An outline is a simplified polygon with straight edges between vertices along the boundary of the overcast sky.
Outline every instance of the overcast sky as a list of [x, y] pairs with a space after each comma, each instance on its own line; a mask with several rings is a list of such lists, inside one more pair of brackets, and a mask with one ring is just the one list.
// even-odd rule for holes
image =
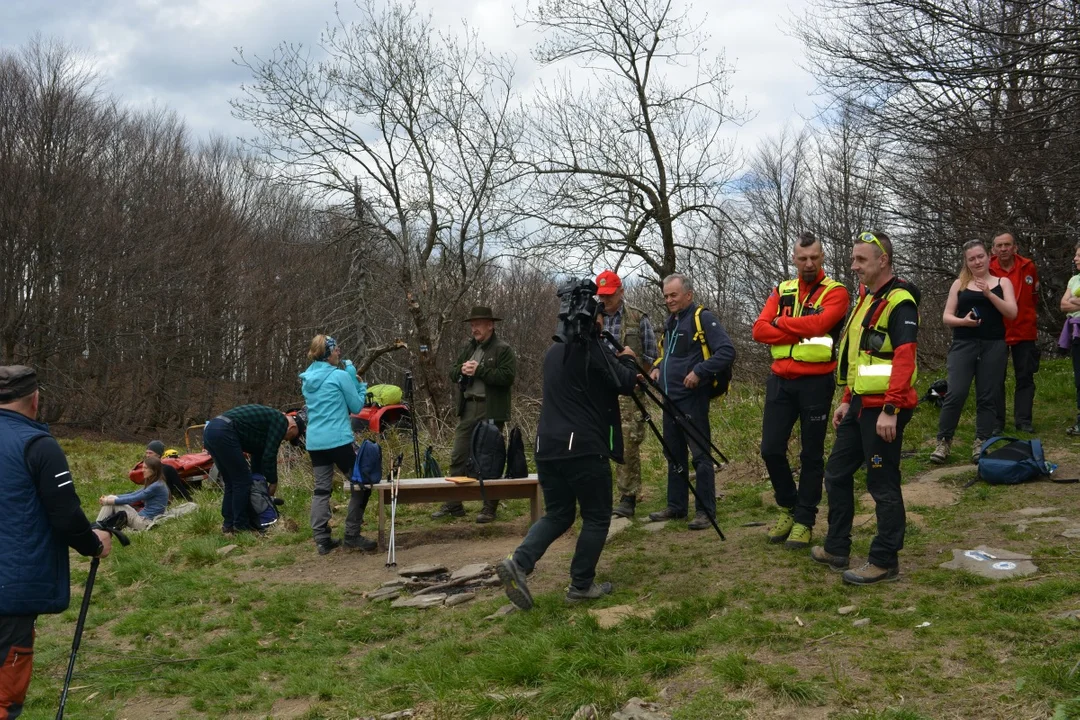
[[[229, 99], [238, 95], [238, 85], [249, 79], [244, 69], [235, 65], [236, 47], [265, 58], [280, 41], [313, 45], [335, 10], [332, 0], [1, 0], [0, 5], [0, 47], [16, 50], [36, 33], [62, 39], [91, 57], [105, 79], [107, 89], [133, 108], [165, 106], [178, 112], [197, 139], [213, 133], [234, 137], [251, 134], [249, 129], [230, 115]], [[801, 126], [801, 117], [813, 114], [813, 81], [799, 66], [802, 48], [784, 32], [792, 15], [803, 11], [805, 0], [727, 0], [717, 3], [697, 3], [697, 13], [712, 5], [704, 28], [712, 37], [710, 47], [724, 47], [728, 60], [736, 66], [732, 96], [756, 115], [737, 132], [743, 151], [751, 150], [761, 136], [779, 131], [786, 123]], [[432, 10], [436, 27], [456, 27], [464, 17], [479, 33], [490, 49], [517, 55], [518, 76], [526, 84], [533, 73], [529, 50], [536, 37], [532, 31], [515, 27], [513, 8], [523, 4], [510, 0], [416, 0], [419, 8]], [[351, 0], [341, 0], [341, 10], [346, 17], [357, 14]]]

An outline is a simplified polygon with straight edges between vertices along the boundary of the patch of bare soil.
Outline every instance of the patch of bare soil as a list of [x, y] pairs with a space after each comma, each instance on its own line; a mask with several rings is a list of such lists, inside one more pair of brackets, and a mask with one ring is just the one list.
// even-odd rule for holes
[[313, 704], [310, 699], [302, 698], [296, 698], [288, 699], [282, 698], [275, 701], [272, 706], [269, 717], [273, 720], [290, 720], [303, 717], [307, 714]]
[[[386, 551], [361, 552], [340, 549], [323, 556], [318, 555], [313, 544], [297, 546], [298, 560], [291, 565], [273, 568], [251, 568], [238, 572], [238, 580], [285, 584], [306, 583], [330, 583], [341, 587], [364, 591], [376, 589], [384, 582], [398, 578], [397, 570], [420, 564], [443, 565], [452, 570], [471, 563], [494, 563], [510, 554], [522, 541], [527, 531], [528, 517], [481, 526], [463, 518], [459, 522], [398, 533], [396, 544], [397, 567], [386, 568]], [[553, 544], [537, 568], [535, 578], [529, 582], [540, 592], [555, 586], [567, 584], [569, 557], [576, 541], [576, 531], [572, 530]], [[280, 554], [281, 548], [252, 548], [243, 556], [247, 563], [261, 557]], [[492, 595], [501, 593], [501, 588], [491, 588]]]
[[190, 718], [205, 717], [200, 713], [196, 713], [191, 709], [189, 699], [184, 697], [165, 698], [155, 697], [143, 697], [129, 700], [117, 714], [118, 720], [162, 720], [172, 718]]

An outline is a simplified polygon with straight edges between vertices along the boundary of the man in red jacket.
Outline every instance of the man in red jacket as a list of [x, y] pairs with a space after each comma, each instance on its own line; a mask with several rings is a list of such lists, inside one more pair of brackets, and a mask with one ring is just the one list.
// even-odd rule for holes
[[[843, 284], [827, 277], [822, 269], [824, 257], [822, 245], [811, 232], [800, 233], [792, 256], [799, 276], [781, 283], [773, 290], [753, 328], [753, 340], [769, 345], [773, 361], [767, 382], [760, 451], [768, 472], [781, 515], [766, 537], [770, 543], [782, 543], [789, 549], [809, 548], [818, 507], [821, 499], [824, 468], [824, 445], [835, 386], [835, 347], [849, 304], [849, 294]], [[788, 442], [796, 419], [800, 422], [801, 453], [799, 482], [796, 486], [787, 454]]]
[[811, 559], [841, 571], [849, 566], [852, 524], [854, 515], [854, 473], [865, 464], [867, 490], [874, 499], [878, 531], [870, 546], [868, 561], [858, 569], [844, 571], [843, 581], [850, 584], [868, 584], [899, 579], [898, 551], [902, 549], [907, 525], [902, 495], [900, 466], [903, 432], [919, 399], [915, 388], [919, 289], [892, 274], [893, 247], [887, 235], [880, 232], [859, 234], [852, 253], [852, 268], [861, 281], [859, 298], [847, 322], [839, 344], [837, 380], [844, 388], [843, 400], [833, 415], [836, 437], [826, 467], [824, 480], [829, 502], [828, 532], [823, 545], [811, 548]]
[[[1014, 406], [1014, 423], [1017, 430], [1033, 433], [1033, 403], [1035, 392], [1034, 374], [1039, 370], [1040, 353], [1037, 343], [1037, 304], [1039, 285], [1038, 269], [1033, 261], [1016, 253], [1015, 239], [1011, 233], [1003, 233], [994, 238], [990, 271], [993, 276], [1009, 278], [1014, 288], [1018, 311], [1014, 320], [1005, 319], [1006, 343], [1011, 352], [1015, 377]], [[1006, 410], [1004, 388], [997, 396], [995, 435], [1004, 430]], [[1006, 367], [1002, 367], [1002, 386], [1005, 380]]]

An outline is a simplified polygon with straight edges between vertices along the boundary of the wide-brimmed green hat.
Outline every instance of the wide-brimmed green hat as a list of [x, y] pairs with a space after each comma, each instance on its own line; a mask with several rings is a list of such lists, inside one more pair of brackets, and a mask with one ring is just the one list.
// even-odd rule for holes
[[495, 316], [494, 316], [490, 307], [482, 306], [474, 306], [471, 311], [470, 316], [465, 319], [464, 322], [468, 322], [474, 320], [483, 320], [500, 321], [503, 319]]

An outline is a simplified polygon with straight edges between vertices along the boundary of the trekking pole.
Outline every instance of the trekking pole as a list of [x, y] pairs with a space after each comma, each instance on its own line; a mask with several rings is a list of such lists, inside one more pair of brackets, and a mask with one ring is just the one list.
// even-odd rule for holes
[[396, 510], [401, 468], [403, 460], [403, 454], [399, 453], [395, 460], [391, 470], [390, 479], [391, 485], [390, 489], [391, 499], [391, 525], [389, 537], [387, 560], [385, 564], [386, 567], [396, 567]]
[[[91, 561], [90, 568], [84, 589], [84, 593], [74, 635], [71, 652], [67, 668], [58, 710], [55, 720], [63, 720], [64, 712], [74, 668], [77, 653], [80, 645], [97, 571], [100, 563], [100, 558], [94, 557]], [[107, 520], [94, 523], [91, 527], [104, 530], [115, 536], [122, 546], [130, 545], [130, 541], [124, 533], [117, 527], [110, 526]]]
[[[649, 398], [666, 412], [670, 413], [682, 430], [698, 445], [703, 448], [711, 448], [715, 455], [710, 454], [710, 458], [716, 466], [722, 466], [728, 464], [729, 460], [722, 452], [693, 425], [691, 418], [680, 409], [673, 399], [662, 390], [657, 382], [652, 380], [649, 372], [634, 358], [633, 363], [645, 379], [645, 384], [641, 385], [643, 391]], [[618, 353], [624, 348], [610, 332], [604, 331], [602, 335]], [[716, 457], [720, 458], [723, 462], [717, 461]]]

